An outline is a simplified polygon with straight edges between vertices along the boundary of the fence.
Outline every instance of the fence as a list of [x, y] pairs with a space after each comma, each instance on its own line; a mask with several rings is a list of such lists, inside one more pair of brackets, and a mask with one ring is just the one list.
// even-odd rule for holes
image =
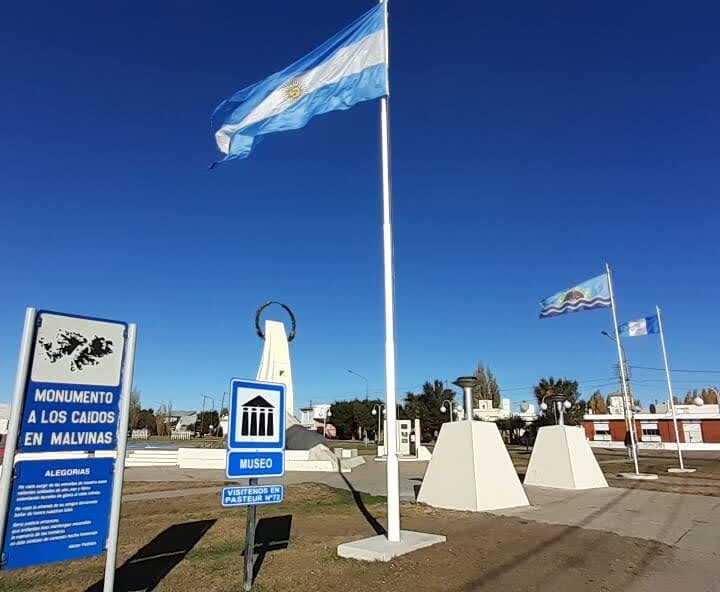
[[190, 440], [194, 433], [186, 431], [182, 431], [178, 432], [175, 431], [171, 432], [171, 440]]
[[145, 429], [133, 429], [131, 433], [131, 438], [134, 439], [148, 439], [150, 436], [149, 430]]

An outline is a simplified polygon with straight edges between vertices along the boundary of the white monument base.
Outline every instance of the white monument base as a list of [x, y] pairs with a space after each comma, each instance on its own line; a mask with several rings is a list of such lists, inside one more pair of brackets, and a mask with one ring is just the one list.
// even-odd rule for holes
[[625, 479], [636, 480], [658, 480], [658, 474], [638, 473], [631, 473], [618, 473], [618, 477]]
[[386, 535], [380, 535], [373, 537], [339, 545], [337, 549], [338, 556], [345, 558], [367, 561], [382, 561], [386, 562], [397, 556], [405, 554], [446, 541], [445, 535], [429, 534], [411, 531], [401, 530], [401, 542], [393, 543], [388, 541]]
[[576, 490], [608, 487], [605, 477], [586, 439], [584, 429], [580, 427], [558, 425], [539, 428], [523, 484], [544, 487]]
[[441, 508], [468, 511], [484, 511], [530, 505], [495, 422], [458, 421], [443, 424], [418, 495], [418, 502]]

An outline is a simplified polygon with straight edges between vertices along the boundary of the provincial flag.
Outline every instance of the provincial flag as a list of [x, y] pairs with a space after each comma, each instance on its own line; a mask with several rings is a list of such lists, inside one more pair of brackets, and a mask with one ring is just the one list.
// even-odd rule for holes
[[212, 126], [218, 148], [225, 155], [223, 161], [247, 157], [251, 152], [258, 136], [270, 133], [301, 128], [314, 116], [336, 110], [346, 110], [360, 102], [388, 95], [385, 12], [385, 4], [378, 4], [362, 16], [319, 47], [293, 64], [261, 81], [237, 92], [218, 106], [212, 116]]
[[630, 337], [641, 336], [659, 333], [658, 317], [654, 315], [651, 316], [621, 324], [618, 328], [620, 334], [628, 335]]
[[555, 294], [542, 300], [540, 304], [540, 318], [543, 318], [598, 308], [606, 308], [611, 306], [611, 300], [607, 273], [598, 276]]

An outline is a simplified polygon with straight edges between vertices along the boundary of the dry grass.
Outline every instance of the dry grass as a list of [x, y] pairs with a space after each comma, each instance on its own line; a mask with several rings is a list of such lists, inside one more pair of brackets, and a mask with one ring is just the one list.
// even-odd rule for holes
[[[365, 592], [369, 590], [433, 592], [440, 590], [503, 592], [510, 590], [588, 589], [618, 592], [625, 589], [630, 581], [647, 570], [652, 560], [662, 560], [668, 548], [657, 543], [569, 527], [535, 524], [512, 518], [439, 510], [412, 504], [402, 505], [403, 528], [447, 534], [449, 542], [382, 564], [366, 564], [337, 558], [337, 544], [376, 534], [361, 513], [352, 494], [314, 483], [288, 487], [285, 503], [259, 509], [259, 518], [293, 517], [288, 549], [271, 551], [263, 557], [256, 592], [322, 591]], [[155, 547], [139, 565], [147, 567], [146, 580], [118, 590], [152, 589], [162, 592], [235, 592], [241, 590], [245, 510], [220, 508], [218, 494], [197, 494], [186, 498], [125, 502], [123, 507], [119, 555], [123, 562], [162, 534], [206, 524], [206, 531], [186, 556], [172, 552], [181, 535], [165, 535], [165, 547]], [[47, 592], [84, 591], [102, 576], [102, 558], [0, 573], [1, 592]], [[371, 515], [384, 522], [385, 505], [383, 499], [362, 495], [359, 501]], [[602, 563], [591, 560], [600, 555]]]

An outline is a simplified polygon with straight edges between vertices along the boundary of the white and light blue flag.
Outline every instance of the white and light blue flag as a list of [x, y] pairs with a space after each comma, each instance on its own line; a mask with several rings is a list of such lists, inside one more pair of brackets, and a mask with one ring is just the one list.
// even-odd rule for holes
[[628, 335], [629, 337], [640, 336], [659, 333], [658, 319], [656, 315], [651, 316], [621, 324], [618, 328], [620, 334]]
[[259, 135], [301, 128], [314, 116], [336, 110], [346, 110], [360, 102], [375, 99], [388, 94], [387, 83], [385, 5], [380, 3], [315, 50], [288, 67], [251, 86], [239, 91], [218, 106], [212, 116], [212, 124], [218, 148], [225, 155], [224, 160], [248, 157]]
[[543, 318], [598, 308], [611, 307], [611, 301], [607, 274], [603, 274], [541, 300], [540, 318]]

